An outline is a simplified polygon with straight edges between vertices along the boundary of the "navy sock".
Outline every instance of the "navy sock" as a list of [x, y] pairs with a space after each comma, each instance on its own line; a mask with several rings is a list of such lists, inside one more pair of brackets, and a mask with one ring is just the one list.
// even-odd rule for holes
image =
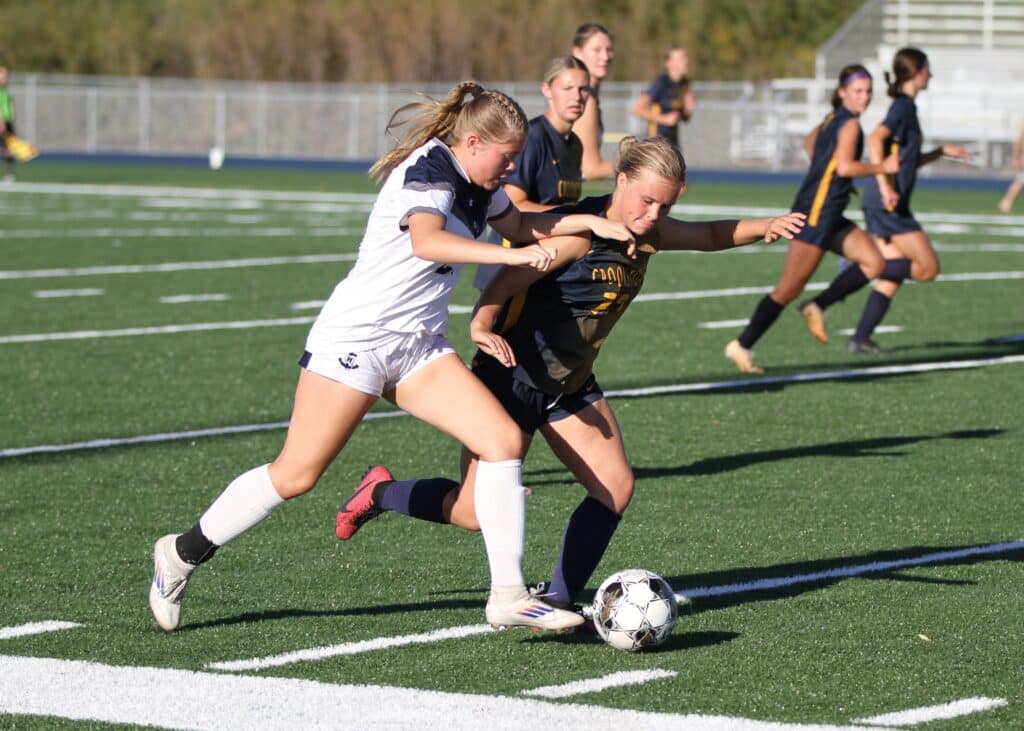
[[559, 557], [545, 597], [557, 603], [572, 603], [575, 597], [585, 586], [600, 562], [622, 517], [606, 507], [600, 502], [588, 496], [577, 508], [571, 516], [565, 532]]
[[453, 490], [460, 486], [459, 482], [444, 478], [430, 478], [413, 480], [395, 481], [383, 484], [375, 488], [374, 500], [377, 506], [385, 510], [390, 510], [423, 520], [439, 523], [449, 523], [443, 513], [444, 498]]
[[195, 565], [203, 563], [211, 558], [219, 546], [210, 541], [201, 531], [199, 520], [189, 531], [178, 536], [175, 543], [176, 550], [180, 558], [186, 562]]
[[864, 341], [868, 340], [885, 315], [891, 303], [891, 299], [874, 289], [869, 296], [853, 336], [853, 340]]
[[906, 258], [899, 259], [890, 259], [885, 261], [885, 268], [881, 278], [899, 283], [911, 277], [911, 260]]
[[756, 342], [778, 318], [784, 307], [767, 295], [757, 304], [747, 326], [738, 338], [740, 345], [749, 350]]
[[836, 302], [843, 300], [849, 295], [866, 285], [869, 281], [859, 266], [855, 264], [845, 267], [842, 272], [833, 279], [828, 288], [817, 296], [813, 300], [823, 311]]

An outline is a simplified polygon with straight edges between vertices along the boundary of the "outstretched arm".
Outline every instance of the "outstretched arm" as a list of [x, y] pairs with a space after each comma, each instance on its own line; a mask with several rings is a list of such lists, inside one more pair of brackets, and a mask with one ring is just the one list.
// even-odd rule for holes
[[532, 268], [542, 272], [548, 270], [556, 254], [554, 249], [536, 244], [517, 248], [506, 248], [465, 238], [445, 230], [443, 217], [433, 213], [420, 212], [409, 216], [408, 224], [413, 254], [421, 259], [434, 262], [452, 264], [502, 264]]
[[803, 213], [791, 212], [775, 218], [744, 220], [725, 220], [705, 222], [686, 222], [671, 218], [664, 219], [659, 225], [661, 240], [659, 248], [663, 250], [679, 250], [718, 251], [745, 245], [764, 239], [767, 243], [771, 243], [781, 237], [791, 238], [802, 229], [806, 217]]
[[589, 214], [556, 214], [537, 212], [522, 212], [513, 206], [501, 217], [490, 221], [491, 226], [506, 239], [515, 242], [537, 241], [556, 236], [587, 234], [593, 233], [601, 237], [627, 242], [633, 242], [634, 236], [622, 223], [610, 221], [600, 216]]

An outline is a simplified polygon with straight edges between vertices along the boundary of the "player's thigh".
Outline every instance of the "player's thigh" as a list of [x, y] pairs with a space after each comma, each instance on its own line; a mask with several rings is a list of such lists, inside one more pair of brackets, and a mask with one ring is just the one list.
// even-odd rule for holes
[[797, 240], [791, 240], [788, 246], [781, 275], [773, 293], [773, 298], [780, 304], [786, 305], [801, 294], [807, 282], [816, 270], [824, 255], [824, 250], [816, 245]]
[[283, 449], [269, 468], [272, 481], [279, 493], [286, 499], [310, 490], [346, 443], [357, 426], [377, 398], [310, 371], [301, 369], [297, 385], [293, 408]]
[[840, 245], [842, 254], [846, 258], [860, 266], [865, 275], [870, 279], [874, 278], [880, 275], [884, 269], [884, 259], [878, 247], [871, 236], [859, 227], [853, 226], [845, 235]]
[[906, 258], [912, 261], [912, 277], [917, 280], [927, 280], [934, 279], [939, 270], [939, 262], [938, 257], [928, 236], [924, 231], [915, 231], [907, 233], [892, 235], [890, 248], [898, 252], [898, 256], [886, 258]]
[[573, 414], [542, 426], [541, 431], [554, 453], [586, 488], [589, 495], [617, 513], [623, 513], [633, 494], [634, 479], [625, 451], [620, 427], [606, 399], [601, 399]]
[[400, 382], [389, 395], [400, 408], [456, 439], [485, 461], [497, 461], [522, 458], [525, 441], [519, 428], [494, 396], [453, 352], [431, 361]]

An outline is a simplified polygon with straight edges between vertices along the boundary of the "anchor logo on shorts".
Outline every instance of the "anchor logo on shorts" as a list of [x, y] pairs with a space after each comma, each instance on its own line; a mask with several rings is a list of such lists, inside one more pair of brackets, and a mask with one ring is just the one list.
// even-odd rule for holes
[[443, 274], [448, 274], [452, 272], [453, 268], [447, 264], [443, 264], [435, 270], [435, 273], [445, 275]]
[[337, 358], [341, 366], [347, 369], [356, 369], [359, 367], [355, 360], [357, 357], [357, 353], [350, 353], [343, 358]]

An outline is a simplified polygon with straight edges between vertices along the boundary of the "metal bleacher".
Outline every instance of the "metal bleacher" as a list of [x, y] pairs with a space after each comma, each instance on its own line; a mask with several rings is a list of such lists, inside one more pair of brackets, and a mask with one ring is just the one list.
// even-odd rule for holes
[[968, 145], [975, 152], [980, 169], [999, 170], [1007, 165], [1010, 147], [1024, 119], [1024, 0], [867, 0], [818, 50], [815, 79], [779, 79], [771, 83], [771, 115], [734, 122], [747, 128], [738, 137], [746, 147], [734, 149], [734, 160], [772, 160], [775, 168], [790, 167], [803, 157], [801, 139], [829, 111], [829, 99], [840, 69], [849, 63], [862, 62], [875, 76], [875, 100], [861, 121], [868, 131], [884, 117], [888, 105], [883, 74], [898, 48], [914, 45], [927, 53], [934, 76], [928, 91], [916, 98], [923, 131], [930, 142], [955, 142]]

